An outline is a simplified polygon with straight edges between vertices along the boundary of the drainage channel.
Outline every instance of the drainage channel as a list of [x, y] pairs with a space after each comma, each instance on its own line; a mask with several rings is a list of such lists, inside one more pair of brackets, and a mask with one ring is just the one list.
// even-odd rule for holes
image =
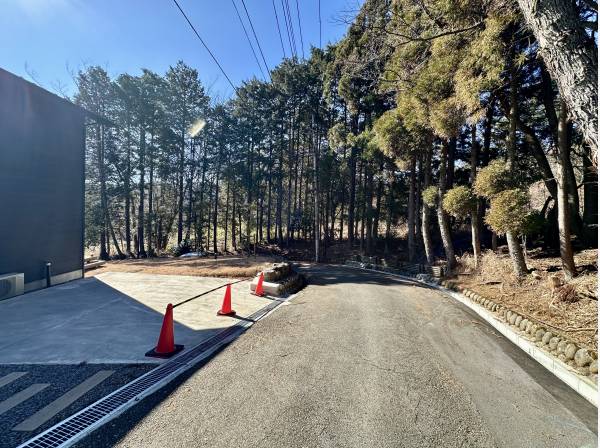
[[231, 342], [254, 323], [262, 318], [286, 300], [276, 299], [271, 303], [239, 322], [200, 344], [125, 385], [38, 435], [18, 446], [17, 448], [55, 448], [69, 446], [125, 411], [135, 404], [164, 386], [171, 380], [196, 364], [207, 358], [223, 346]]

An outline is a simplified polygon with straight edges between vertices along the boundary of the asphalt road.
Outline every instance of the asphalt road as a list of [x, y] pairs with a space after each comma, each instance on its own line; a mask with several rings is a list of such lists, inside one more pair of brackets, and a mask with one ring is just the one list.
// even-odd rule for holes
[[168, 447], [502, 447], [597, 447], [597, 409], [569, 389], [463, 306], [439, 293], [389, 276], [336, 267], [321, 266], [309, 269], [312, 283], [287, 305], [282, 306], [252, 328], [205, 365], [139, 404], [81, 442], [78, 446]]

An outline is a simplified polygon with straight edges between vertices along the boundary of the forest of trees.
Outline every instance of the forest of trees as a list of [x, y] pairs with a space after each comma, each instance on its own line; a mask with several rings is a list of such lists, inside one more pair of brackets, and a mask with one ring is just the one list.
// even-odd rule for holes
[[547, 32], [527, 1], [366, 0], [341, 41], [324, 49], [313, 48], [308, 59], [288, 58], [270, 72], [270, 81], [252, 79], [239, 86], [232, 98], [221, 103], [209, 98], [196, 70], [179, 61], [163, 75], [145, 69], [140, 76], [124, 74], [112, 79], [101, 67], [90, 67], [78, 73], [76, 102], [104, 119], [91, 120], [87, 128], [86, 244], [100, 247], [100, 258], [143, 257], [197, 250], [220, 252], [251, 249], [266, 242], [288, 247], [300, 241], [314, 243], [315, 259], [325, 259], [332, 243], [347, 245], [348, 252], [370, 254], [389, 253], [392, 241], [401, 235], [405, 242], [396, 256], [409, 261], [433, 263], [444, 261], [451, 269], [459, 252], [466, 249], [464, 235], [470, 235], [470, 249], [477, 260], [483, 248], [495, 250], [499, 244], [507, 244], [517, 277], [528, 272], [522, 245], [538, 244], [561, 255], [565, 277], [577, 276], [572, 247], [597, 247], [597, 114], [589, 114], [590, 103], [597, 109], [597, 5], [591, 0], [566, 1], [569, 21], [552, 23], [555, 38], [563, 25], [576, 52], [569, 56], [575, 71], [579, 56], [593, 74], [566, 73], [556, 58], [561, 52]]

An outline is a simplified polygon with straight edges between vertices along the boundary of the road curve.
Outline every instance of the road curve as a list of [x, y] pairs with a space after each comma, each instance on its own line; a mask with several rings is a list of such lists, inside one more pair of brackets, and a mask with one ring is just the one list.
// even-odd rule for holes
[[82, 441], [78, 446], [167, 447], [508, 447], [597, 447], [597, 409], [564, 385], [463, 306], [433, 290], [385, 275], [326, 265], [305, 267], [311, 284], [294, 299], [257, 324], [206, 365], [138, 405]]

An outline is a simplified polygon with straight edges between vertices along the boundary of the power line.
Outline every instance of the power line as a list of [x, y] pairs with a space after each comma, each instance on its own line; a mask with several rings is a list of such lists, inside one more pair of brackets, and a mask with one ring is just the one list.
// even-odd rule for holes
[[264, 73], [257, 56], [252, 43], [250, 39], [245, 26], [242, 19], [236, 4], [234, 0], [231, 0], [241, 25], [245, 34], [247, 40], [250, 46], [256, 62], [259, 67], [259, 69], [264, 79], [266, 79]]
[[251, 27], [254, 37], [256, 41], [264, 64], [266, 68], [269, 75], [269, 78], [271, 78], [270, 74], [270, 70], [267, 64], [259, 41], [257, 36], [250, 16], [246, 7], [245, 2], [244, 0], [241, 0], [243, 7], [245, 11]]
[[289, 24], [288, 23], [288, 18], [286, 13], [286, 9], [284, 4], [284, 0], [280, 0], [284, 17], [284, 21], [286, 28], [288, 38], [288, 42], [290, 47], [290, 52], [293, 58], [294, 57], [295, 57], [294, 47], [292, 45], [292, 41]]
[[295, 37], [295, 31], [290, 7], [289, 2], [289, 0], [285, 0], [288, 17], [290, 28], [291, 33], [294, 46], [295, 53], [298, 58], [297, 43]]
[[212, 52], [206, 44], [194, 26], [177, 1], [178, 0], [173, 0], [173, 1], [181, 13], [182, 14], [193, 31], [202, 44], [225, 77], [233, 89], [237, 94], [237, 88], [236, 88], [227, 74]]
[[287, 17], [287, 20], [289, 25], [289, 29], [291, 36], [292, 41], [294, 50], [294, 54], [297, 58], [298, 55], [296, 42], [295, 37], [294, 28], [288, 0], [284, 0]]
[[284, 58], [286, 58], [286, 54], [282, 36], [280, 27], [279, 20], [275, 3], [275, 0], [272, 0], [272, 3], [275, 15], [277, 27], [278, 32], [280, 40]]
[[296, 6], [298, 25], [299, 29], [301, 46], [302, 54], [302, 58], [305, 59], [304, 51], [304, 47], [302, 29], [300, 15], [298, 0], [296, 0]]

